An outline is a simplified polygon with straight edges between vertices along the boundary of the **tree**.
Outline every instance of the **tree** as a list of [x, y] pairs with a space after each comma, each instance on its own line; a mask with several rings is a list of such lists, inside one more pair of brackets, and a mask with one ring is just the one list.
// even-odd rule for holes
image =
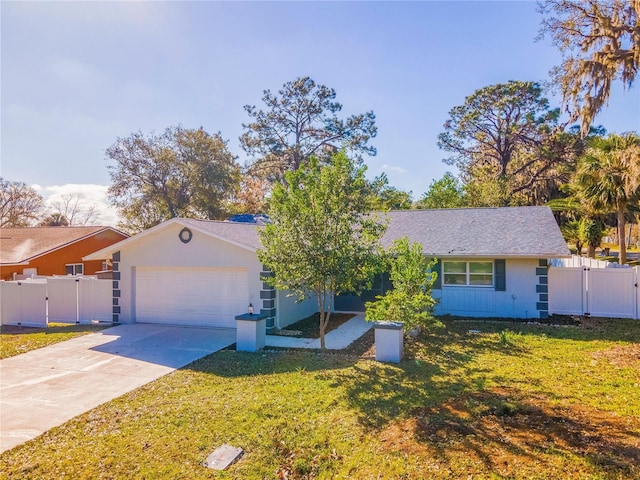
[[335, 295], [344, 292], [357, 292], [371, 278], [376, 265], [378, 242], [386, 227], [367, 212], [368, 198], [366, 191], [365, 166], [357, 167], [342, 151], [333, 157], [330, 165], [321, 165], [319, 159], [312, 157], [297, 170], [286, 173], [286, 184], [275, 184], [270, 203], [269, 215], [271, 223], [259, 232], [263, 248], [257, 252], [260, 261], [274, 272], [274, 277], [267, 279], [275, 288], [291, 291], [300, 301], [314, 294], [318, 304], [321, 349], [325, 350], [325, 331], [331, 315]]
[[588, 256], [594, 259], [596, 248], [601, 244], [604, 233], [604, 227], [603, 222], [596, 218], [585, 217], [580, 220], [579, 227], [579, 238], [582, 244], [587, 244], [588, 248]]
[[94, 218], [96, 214], [96, 205], [88, 205], [84, 202], [79, 194], [63, 194], [58, 200], [51, 203], [52, 211], [48, 218], [43, 221], [43, 223], [47, 222], [63, 226], [88, 225]]
[[237, 214], [248, 213], [263, 213], [267, 207], [267, 197], [270, 187], [267, 181], [261, 178], [244, 175], [235, 197], [232, 202], [232, 211]]
[[570, 220], [560, 227], [562, 234], [566, 242], [574, 244], [578, 255], [582, 254], [583, 239], [580, 234], [581, 230], [580, 225], [581, 222], [578, 220]]
[[437, 302], [430, 294], [437, 275], [432, 269], [435, 263], [424, 256], [421, 245], [417, 243], [410, 244], [408, 238], [405, 237], [394, 242], [387, 255], [386, 265], [389, 272], [393, 288], [381, 296], [377, 296], [375, 302], [366, 302], [366, 319], [372, 321], [401, 321], [408, 329], [442, 325], [433, 315], [433, 310]]
[[416, 208], [426, 209], [457, 208], [465, 206], [464, 191], [458, 179], [451, 172], [446, 172], [441, 179], [432, 181], [427, 190], [416, 204]]
[[551, 36], [553, 42], [560, 50], [563, 56], [562, 63], [551, 72], [554, 81], [559, 87], [565, 104], [573, 119], [581, 118], [581, 132], [586, 135], [594, 118], [607, 102], [610, 96], [611, 86], [615, 80], [620, 79], [625, 88], [630, 88], [635, 79], [640, 61], [640, 29], [638, 25], [640, 14], [640, 0], [543, 0], [539, 5], [539, 11], [543, 16], [540, 38], [547, 34]]
[[448, 164], [456, 165], [461, 171], [465, 184], [482, 174], [481, 181], [494, 183], [499, 192], [498, 205], [505, 206], [509, 204], [512, 196], [531, 188], [543, 178], [553, 165], [564, 160], [562, 157], [539, 155], [541, 147], [557, 128], [558, 109], [550, 110], [548, 100], [542, 96], [542, 88], [535, 82], [510, 81], [505, 84], [492, 85], [478, 90], [465, 99], [464, 105], [454, 107], [449, 113], [450, 117], [444, 124], [444, 132], [439, 135], [438, 147], [455, 154], [444, 161]]
[[60, 213], [51, 213], [41, 220], [39, 224], [41, 226], [64, 226], [62, 227], [70, 226], [70, 222], [66, 216]]
[[640, 137], [635, 132], [622, 135], [611, 134], [607, 137], [598, 137], [591, 140], [590, 144], [580, 162], [576, 175], [575, 183], [579, 186], [578, 196], [583, 201], [591, 204], [605, 212], [616, 214], [619, 244], [619, 263], [626, 263], [626, 247], [625, 232], [626, 216], [634, 206], [637, 211], [640, 200]]
[[32, 187], [23, 182], [19, 182], [6, 180], [0, 177], [0, 227], [22, 227], [31, 225], [38, 219], [43, 206], [43, 197]]
[[106, 152], [107, 158], [116, 163], [109, 166], [112, 183], [107, 193], [111, 203], [117, 207], [124, 220], [122, 228], [133, 232], [148, 228], [173, 217], [184, 217], [206, 219], [223, 219], [229, 214], [230, 203], [238, 188], [240, 179], [240, 168], [220, 133], [211, 135], [202, 129], [186, 129], [180, 126], [167, 128], [163, 134], [144, 136], [140, 131], [126, 138], [119, 138]]
[[408, 209], [412, 208], [412, 201], [411, 192], [401, 190], [389, 185], [388, 178], [385, 172], [376, 177], [371, 181], [369, 181], [367, 189], [370, 197], [370, 209], [376, 211], [382, 211]]
[[286, 171], [297, 169], [313, 155], [319, 159], [325, 160], [340, 149], [344, 149], [358, 160], [362, 154], [375, 155], [377, 150], [367, 143], [376, 136], [375, 115], [370, 111], [363, 114], [349, 116], [345, 119], [339, 119], [337, 115], [342, 110], [342, 105], [335, 101], [336, 94], [333, 89], [323, 85], [317, 85], [310, 77], [302, 77], [284, 84], [278, 95], [272, 94], [270, 90], [264, 90], [262, 99], [265, 105], [265, 110], [259, 109], [252, 105], [245, 105], [245, 109], [253, 121], [243, 125], [245, 132], [240, 138], [241, 146], [249, 156], [256, 159], [250, 168], [251, 172], [272, 180], [282, 180]]

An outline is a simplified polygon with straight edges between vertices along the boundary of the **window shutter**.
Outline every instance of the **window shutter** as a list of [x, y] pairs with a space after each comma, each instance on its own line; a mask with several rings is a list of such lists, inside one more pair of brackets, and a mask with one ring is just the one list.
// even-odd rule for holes
[[437, 273], [437, 277], [432, 288], [435, 289], [441, 289], [442, 287], [442, 264], [440, 259], [436, 259], [436, 262], [432, 268], [433, 271]]
[[495, 287], [495, 291], [506, 291], [506, 263], [505, 259], [494, 259], [494, 273]]

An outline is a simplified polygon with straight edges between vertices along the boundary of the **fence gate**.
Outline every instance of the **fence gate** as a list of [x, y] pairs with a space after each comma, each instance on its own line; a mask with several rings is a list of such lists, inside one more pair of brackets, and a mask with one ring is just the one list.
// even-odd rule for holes
[[579, 315], [587, 315], [603, 317], [626, 318], [638, 319], [640, 304], [640, 268], [627, 268], [551, 267], [549, 271], [549, 312], [558, 314]]

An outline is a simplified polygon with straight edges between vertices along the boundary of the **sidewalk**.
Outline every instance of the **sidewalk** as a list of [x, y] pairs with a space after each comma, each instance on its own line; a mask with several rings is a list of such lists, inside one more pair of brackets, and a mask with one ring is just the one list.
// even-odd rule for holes
[[[373, 323], [365, 321], [364, 314], [359, 314], [354, 317], [336, 329], [330, 332], [325, 335], [326, 349], [339, 350], [347, 348], [353, 342], [358, 339], [372, 327]], [[303, 338], [272, 335], [266, 335], [266, 347], [297, 348], [320, 349], [320, 339]]]

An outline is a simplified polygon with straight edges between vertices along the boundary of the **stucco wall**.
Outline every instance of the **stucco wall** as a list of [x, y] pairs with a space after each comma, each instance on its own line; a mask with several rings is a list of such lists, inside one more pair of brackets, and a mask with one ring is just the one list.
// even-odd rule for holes
[[280, 329], [284, 328], [317, 312], [318, 310], [317, 299], [314, 295], [301, 302], [296, 302], [297, 296], [287, 296], [287, 292], [278, 291], [276, 298], [276, 327]]
[[535, 272], [540, 262], [536, 259], [506, 259], [506, 291], [497, 291], [492, 287], [443, 286], [441, 290], [434, 290], [434, 297], [441, 299], [435, 311], [436, 315], [452, 314], [457, 316], [486, 317], [538, 318], [540, 314], [538, 307], [539, 296], [537, 290], [539, 279]]
[[254, 252], [193, 230], [193, 237], [189, 243], [182, 243], [178, 235], [183, 226], [177, 223], [150, 234], [138, 242], [133, 242], [120, 250], [120, 260], [118, 266], [120, 277], [118, 285], [120, 296], [118, 300], [119, 314], [118, 320], [123, 323], [135, 322], [134, 300], [135, 296], [133, 276], [137, 267], [210, 267], [247, 268], [249, 280], [249, 297], [246, 302], [260, 305], [260, 293], [262, 286], [260, 275], [262, 267]]

